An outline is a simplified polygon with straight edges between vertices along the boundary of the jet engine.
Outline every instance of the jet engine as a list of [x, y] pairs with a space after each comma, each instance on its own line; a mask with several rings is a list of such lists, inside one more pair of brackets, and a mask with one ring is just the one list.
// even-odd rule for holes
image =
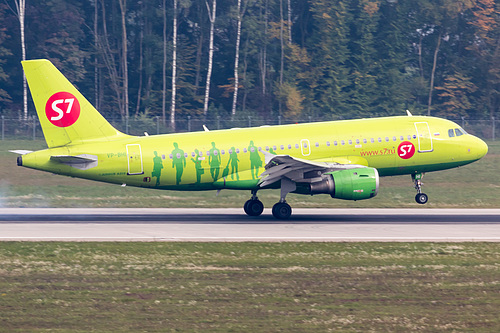
[[326, 173], [322, 175], [322, 180], [310, 184], [310, 194], [330, 194], [332, 198], [335, 198], [347, 200], [360, 200], [372, 198], [377, 195], [379, 184], [379, 176], [378, 171], [374, 168], [365, 167], [365, 168], [348, 169], [331, 172]]

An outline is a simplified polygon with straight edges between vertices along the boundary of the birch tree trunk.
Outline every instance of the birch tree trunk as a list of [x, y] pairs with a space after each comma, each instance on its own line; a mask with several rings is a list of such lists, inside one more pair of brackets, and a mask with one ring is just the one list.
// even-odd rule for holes
[[177, 8], [178, 0], [173, 0], [174, 5], [173, 30], [173, 47], [172, 70], [172, 89], [171, 104], [170, 123], [171, 129], [175, 132], [176, 127], [175, 124], [175, 117], [176, 109], [175, 111], [176, 101], [176, 80], [177, 62], [176, 64], [177, 56]]
[[122, 39], [122, 57], [123, 79], [123, 95], [124, 115], [127, 119], [129, 116], [129, 111], [128, 82], [128, 73], [127, 50], [127, 41], [126, 18], [126, 0], [119, 0], [121, 15]]
[[[17, 15], [20, 25], [21, 46], [22, 52], [22, 61], [26, 60], [25, 34], [25, 0], [15, 0], [16, 9], [17, 11]], [[27, 88], [27, 84], [26, 77], [23, 70], [23, 114], [24, 120], [27, 120], [28, 116]]]
[[434, 53], [433, 66], [431, 74], [430, 86], [428, 100], [428, 106], [427, 115], [430, 116], [431, 114], [432, 97], [434, 82], [435, 74], [437, 63], [437, 58], [440, 47], [442, 33], [440, 30], [438, 37], [436, 48]]
[[237, 11], [237, 35], [235, 51], [234, 77], [234, 89], [232, 107], [232, 118], [234, 119], [236, 112], [237, 98], [238, 94], [239, 78], [238, 70], [239, 64], [239, 53], [241, 34], [241, 30], [242, 18], [243, 14], [241, 11], [241, 0], [238, 0]]
[[290, 46], [292, 43], [292, 22], [291, 17], [292, 13], [291, 4], [291, 0], [288, 0], [288, 4], [287, 2], [288, 8], [288, 40]]
[[94, 4], [94, 40], [95, 46], [94, 44], [95, 49], [94, 62], [94, 88], [95, 92], [94, 103], [95, 108], [98, 110], [100, 109], [99, 104], [99, 78], [98, 61], [97, 52], [99, 43], [98, 38], [98, 4], [97, 0]]
[[208, 1], [205, 2], [207, 7], [210, 23], [209, 51], [209, 58], [207, 74], [206, 83], [205, 93], [204, 106], [204, 116], [206, 117], [208, 111], [209, 97], [211, 77], [212, 72], [213, 60], [213, 53], [214, 25], [216, 17], [216, 0], [212, 0], [212, 12], [210, 11], [210, 7]]
[[167, 54], [167, 39], [166, 32], [167, 28], [166, 7], [166, 0], [163, 0], [163, 50], [162, 73], [162, 79], [163, 83], [162, 96], [162, 121], [165, 126], [166, 124], [166, 76]]

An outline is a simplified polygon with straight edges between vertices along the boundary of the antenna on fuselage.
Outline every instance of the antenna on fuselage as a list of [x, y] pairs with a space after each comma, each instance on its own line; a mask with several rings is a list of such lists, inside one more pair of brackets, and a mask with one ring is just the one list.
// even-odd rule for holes
[[407, 115], [411, 117], [412, 115], [410, 111], [408, 110], [406, 110], [407, 114]]
[[204, 131], [209, 132], [209, 129], [205, 126], [207, 125], [203, 125], [203, 127]]

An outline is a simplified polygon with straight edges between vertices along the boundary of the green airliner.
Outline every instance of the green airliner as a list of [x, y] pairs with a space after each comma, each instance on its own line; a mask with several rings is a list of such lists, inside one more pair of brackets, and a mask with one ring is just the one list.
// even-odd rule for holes
[[457, 167], [480, 160], [488, 151], [487, 145], [480, 139], [467, 133], [454, 122], [434, 117], [406, 116], [261, 127], [146, 136], [140, 137], [123, 134], [114, 128], [62, 74], [47, 60], [31, 60], [22, 62], [48, 148], [34, 152], [22, 150], [12, 151], [19, 154], [17, 165], [63, 175], [119, 184], [157, 189], [190, 191], [231, 189], [251, 191], [251, 197], [244, 205], [245, 214], [258, 217], [264, 210], [263, 204], [257, 197], [257, 191], [264, 189], [281, 189], [280, 201], [273, 206], [272, 213], [278, 219], [289, 219], [292, 210], [285, 200], [288, 193], [311, 194], [328, 194], [333, 198], [348, 200], [368, 199], [377, 195], [380, 176], [410, 174], [417, 191], [416, 202], [424, 205], [429, 197], [420, 190], [423, 173]]

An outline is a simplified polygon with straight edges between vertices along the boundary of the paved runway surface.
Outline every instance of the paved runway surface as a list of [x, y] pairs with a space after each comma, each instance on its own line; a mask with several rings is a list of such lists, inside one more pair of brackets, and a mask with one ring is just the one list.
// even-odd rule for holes
[[0, 240], [59, 241], [496, 241], [500, 241], [500, 209], [477, 210], [465, 209], [294, 209], [292, 219], [285, 221], [276, 220], [267, 209], [261, 217], [248, 217], [239, 209], [39, 209], [5, 208], [0, 210]]

